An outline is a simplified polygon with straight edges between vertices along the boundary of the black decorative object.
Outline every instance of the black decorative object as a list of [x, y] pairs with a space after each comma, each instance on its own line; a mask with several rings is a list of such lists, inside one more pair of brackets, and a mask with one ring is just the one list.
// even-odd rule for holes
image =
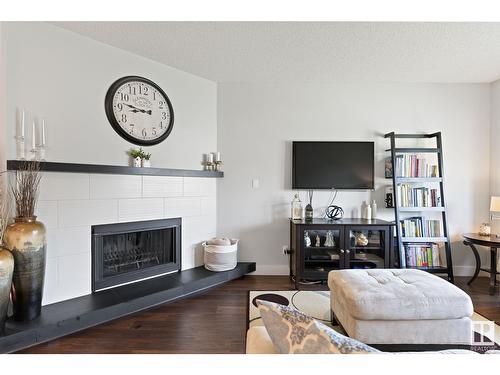
[[170, 101], [167, 95], [157, 84], [146, 78], [135, 76], [126, 76], [115, 81], [110, 87], [105, 98], [105, 109], [107, 117], [112, 127], [121, 137], [130, 142], [137, 145], [148, 146], [155, 145], [165, 140], [169, 135], [172, 130], [174, 121], [174, 112]]
[[326, 212], [326, 216], [331, 220], [338, 220], [343, 218], [344, 212], [342, 208], [338, 206], [334, 205], [331, 205], [327, 207]]
[[312, 205], [313, 195], [313, 190], [309, 190], [308, 193], [309, 203], [306, 205], [305, 210], [305, 219], [308, 220], [308, 221], [313, 219], [314, 213]]

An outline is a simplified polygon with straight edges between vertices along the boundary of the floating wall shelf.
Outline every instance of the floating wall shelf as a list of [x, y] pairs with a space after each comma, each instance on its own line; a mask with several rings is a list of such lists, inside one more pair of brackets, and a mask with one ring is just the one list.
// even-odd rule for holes
[[[120, 166], [93, 164], [61, 163], [63, 162], [40, 162], [40, 167], [41, 171], [48, 172], [86, 173], [105, 174], [132, 175], [161, 176], [201, 177], [214, 178], [223, 178], [224, 172], [199, 170], [160, 168], [148, 168]], [[12, 171], [20, 170], [26, 161], [12, 160], [7, 160], [7, 170]]]

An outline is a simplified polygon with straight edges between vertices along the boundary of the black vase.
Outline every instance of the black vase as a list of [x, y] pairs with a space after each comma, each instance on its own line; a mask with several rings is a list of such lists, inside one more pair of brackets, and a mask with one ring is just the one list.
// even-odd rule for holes
[[14, 311], [14, 319], [18, 321], [27, 321], [35, 319], [40, 315], [44, 282], [46, 254], [45, 226], [40, 222], [36, 221], [36, 217], [29, 218], [16, 218], [15, 222], [7, 227], [4, 236], [5, 244], [12, 254], [14, 258], [14, 268], [12, 284], [12, 299]]
[[312, 221], [313, 219], [313, 208], [311, 204], [307, 204], [305, 208], [305, 220], [308, 221]]

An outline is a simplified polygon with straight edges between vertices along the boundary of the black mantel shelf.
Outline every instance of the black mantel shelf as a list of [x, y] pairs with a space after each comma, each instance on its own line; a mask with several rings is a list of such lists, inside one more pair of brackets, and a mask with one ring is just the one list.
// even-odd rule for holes
[[[40, 171], [51, 172], [84, 173], [107, 174], [132, 175], [161, 176], [201, 177], [220, 178], [224, 176], [224, 172], [199, 170], [159, 168], [149, 168], [107, 165], [91, 164], [63, 163], [64, 162], [40, 162]], [[13, 160], [7, 160], [7, 170], [14, 171], [21, 169], [21, 166], [27, 161]]]

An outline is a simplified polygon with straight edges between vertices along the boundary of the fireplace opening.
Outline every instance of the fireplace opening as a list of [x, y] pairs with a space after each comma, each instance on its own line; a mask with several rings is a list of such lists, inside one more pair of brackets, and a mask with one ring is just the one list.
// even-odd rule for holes
[[92, 226], [92, 291], [94, 292], [116, 286], [180, 270], [181, 238], [181, 218], [157, 220]]

